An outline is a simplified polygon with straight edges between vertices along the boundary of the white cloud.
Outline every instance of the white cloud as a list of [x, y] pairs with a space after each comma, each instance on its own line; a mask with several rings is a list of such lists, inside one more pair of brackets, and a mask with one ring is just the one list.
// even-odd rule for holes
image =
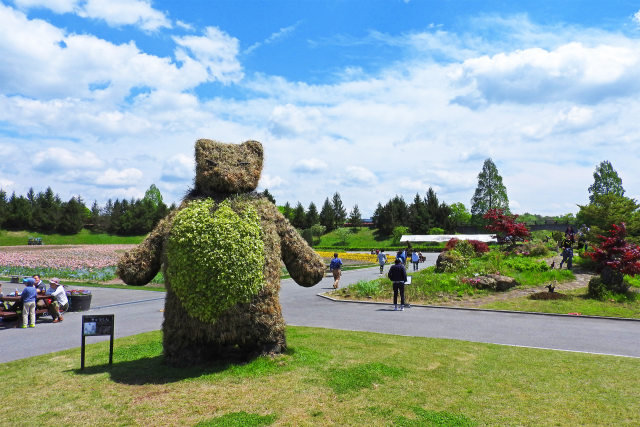
[[195, 175], [195, 170], [194, 172], [195, 164], [193, 158], [182, 154], [178, 154], [170, 158], [165, 161], [162, 170], [161, 180], [169, 182], [192, 180]]
[[171, 23], [164, 13], [154, 9], [149, 1], [143, 0], [15, 0], [15, 4], [22, 9], [39, 8], [45, 8], [59, 14], [68, 13], [74, 13], [81, 17], [102, 20], [109, 26], [116, 27], [127, 25], [137, 26], [146, 31], [153, 31], [162, 28], [171, 28]]
[[268, 189], [270, 190], [278, 188], [285, 182], [281, 177], [277, 176], [272, 176], [263, 172], [259, 184], [259, 188], [264, 189]]
[[373, 172], [366, 168], [358, 166], [348, 166], [345, 170], [345, 178], [342, 183], [349, 186], [368, 185], [373, 185], [377, 182], [377, 178]]
[[[474, 88], [476, 99], [488, 102], [513, 102], [527, 104], [541, 102], [570, 101], [590, 104], [599, 102], [611, 97], [625, 97], [640, 90], [640, 43], [631, 42], [626, 45], [615, 46], [603, 44], [592, 46], [586, 46], [578, 42], [571, 42], [549, 51], [541, 48], [533, 48], [468, 59], [460, 67], [460, 81]], [[467, 98], [461, 97], [457, 101], [469, 105], [470, 99], [467, 94]]]
[[22, 9], [39, 8], [45, 8], [59, 14], [72, 12], [76, 9], [78, 4], [80, 0], [14, 0], [15, 5]]
[[206, 27], [204, 36], [193, 36], [173, 37], [174, 42], [180, 47], [176, 50], [176, 58], [186, 64], [190, 63], [190, 60], [194, 60], [205, 67], [210, 81], [219, 81], [225, 83], [238, 82], [243, 76], [242, 67], [237, 59], [238, 51], [238, 40], [221, 31], [218, 27]]
[[323, 161], [316, 158], [311, 158], [309, 159], [302, 159], [297, 162], [294, 165], [292, 170], [299, 173], [308, 173], [312, 174], [321, 172], [327, 169], [328, 165]]
[[634, 14], [632, 19], [639, 25], [640, 25], [640, 10]]
[[48, 170], [55, 169], [65, 170], [79, 168], [88, 169], [101, 168], [104, 162], [93, 153], [88, 151], [82, 152], [73, 152], [64, 148], [58, 147], [52, 147], [37, 153], [33, 159], [34, 165], [44, 168]]
[[7, 194], [11, 190], [15, 183], [14, 181], [1, 177], [0, 178], [0, 190], [4, 190]]
[[130, 168], [119, 170], [109, 168], [96, 177], [95, 182], [96, 185], [106, 187], [112, 187], [133, 186], [139, 183], [143, 176], [143, 172], [136, 168]]
[[163, 27], [170, 28], [171, 24], [165, 14], [152, 8], [151, 3], [143, 0], [87, 0], [78, 13], [78, 16], [104, 20], [109, 26], [135, 25], [145, 30], [152, 31]]
[[257, 42], [252, 45], [245, 50], [243, 54], [248, 54], [252, 52], [261, 46], [264, 45], [273, 43], [285, 37], [294, 32], [300, 23], [300, 22], [296, 23], [296, 24], [286, 27], [281, 28], [276, 32], [270, 35], [268, 38], [261, 42]]

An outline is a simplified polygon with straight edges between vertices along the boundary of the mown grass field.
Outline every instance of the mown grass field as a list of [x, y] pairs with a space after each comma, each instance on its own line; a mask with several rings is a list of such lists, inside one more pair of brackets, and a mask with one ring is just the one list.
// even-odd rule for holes
[[[341, 242], [337, 232], [335, 230], [324, 235], [320, 239], [314, 246], [314, 248], [331, 250], [338, 249], [366, 250], [377, 249], [385, 249], [387, 252], [393, 249], [406, 248], [406, 244], [394, 243], [392, 237], [382, 237], [377, 234], [375, 229], [371, 229], [366, 227], [359, 227], [356, 232], [350, 235], [346, 242]], [[413, 247], [424, 249], [429, 248], [429, 250], [441, 250], [445, 244], [435, 244], [431, 245], [421, 244]]]
[[92, 233], [88, 230], [84, 229], [77, 234], [73, 235], [47, 234], [24, 231], [14, 231], [0, 230], [0, 246], [9, 246], [26, 245], [30, 237], [41, 237], [44, 245], [71, 245], [94, 244], [138, 244], [147, 236], [119, 236], [97, 233]]
[[115, 340], [114, 366], [108, 367], [108, 342], [88, 345], [86, 370], [79, 371], [79, 348], [0, 365], [0, 380], [8, 400], [0, 409], [0, 418], [4, 425], [243, 425], [365, 425], [384, 426], [450, 425], [640, 425], [640, 359], [511, 347], [449, 340], [408, 337], [301, 327], [287, 327], [289, 353], [275, 358], [259, 358], [247, 364], [216, 364], [204, 367], [181, 369], [169, 368], [162, 364], [160, 331]]

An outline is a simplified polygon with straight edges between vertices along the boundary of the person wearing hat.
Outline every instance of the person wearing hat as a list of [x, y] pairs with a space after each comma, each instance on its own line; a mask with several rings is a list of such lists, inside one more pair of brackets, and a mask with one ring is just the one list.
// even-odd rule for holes
[[49, 306], [49, 312], [53, 318], [53, 323], [57, 323], [64, 320], [62, 315], [60, 314], [60, 310], [64, 311], [68, 309], [68, 300], [64, 286], [60, 285], [58, 278], [52, 278], [50, 281], [50, 286], [53, 291], [49, 294], [54, 298], [52, 302]]
[[23, 306], [22, 311], [22, 315], [23, 321], [22, 328], [27, 328], [27, 320], [29, 320], [28, 326], [33, 328], [35, 325], [35, 318], [36, 296], [37, 294], [36, 289], [34, 286], [36, 281], [32, 278], [27, 278], [22, 281], [26, 286], [21, 295], [22, 304]]

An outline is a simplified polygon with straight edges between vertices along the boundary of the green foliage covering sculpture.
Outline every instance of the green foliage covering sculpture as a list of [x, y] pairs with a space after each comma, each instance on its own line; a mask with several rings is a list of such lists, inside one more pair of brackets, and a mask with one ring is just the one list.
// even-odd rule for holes
[[325, 268], [321, 258], [315, 253], [272, 202], [262, 194], [255, 192], [261, 173], [263, 161], [263, 148], [259, 142], [250, 141], [237, 145], [202, 139], [195, 143], [196, 170], [195, 185], [177, 209], [165, 217], [139, 246], [128, 252], [119, 261], [117, 273], [129, 285], [145, 285], [162, 269], [167, 290], [163, 327], [164, 361], [175, 366], [191, 365], [214, 359], [240, 358], [244, 359], [263, 354], [278, 354], [286, 349], [283, 319], [278, 297], [280, 285], [280, 265], [282, 260], [291, 276], [299, 285], [307, 287], [317, 284], [323, 277]]

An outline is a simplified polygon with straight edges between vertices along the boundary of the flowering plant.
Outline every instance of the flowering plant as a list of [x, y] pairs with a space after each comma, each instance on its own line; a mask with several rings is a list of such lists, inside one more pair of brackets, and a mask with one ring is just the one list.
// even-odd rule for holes
[[67, 296], [87, 295], [91, 295], [91, 291], [90, 290], [78, 289], [74, 289], [72, 290], [66, 291]]

